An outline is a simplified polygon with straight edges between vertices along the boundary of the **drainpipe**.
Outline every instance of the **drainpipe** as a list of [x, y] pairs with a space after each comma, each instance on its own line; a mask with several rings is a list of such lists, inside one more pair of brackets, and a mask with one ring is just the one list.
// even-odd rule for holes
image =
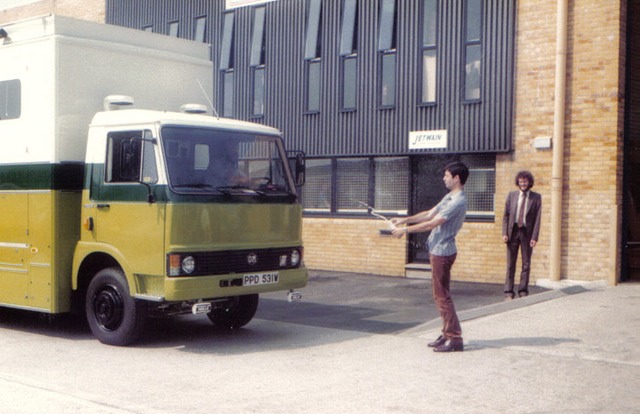
[[559, 0], [557, 4], [556, 52], [555, 88], [554, 99], [554, 120], [553, 143], [552, 175], [551, 184], [551, 228], [550, 279], [558, 282], [561, 278], [562, 236], [563, 194], [564, 135], [565, 131], [565, 108], [567, 67], [566, 69], [567, 47], [568, 0]]

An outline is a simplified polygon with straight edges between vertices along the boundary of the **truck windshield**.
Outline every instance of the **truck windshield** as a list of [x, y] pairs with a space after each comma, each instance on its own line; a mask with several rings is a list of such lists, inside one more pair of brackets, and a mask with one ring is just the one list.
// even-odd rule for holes
[[173, 191], [179, 193], [212, 193], [243, 196], [264, 196], [293, 195], [296, 189], [292, 185], [284, 151], [279, 137], [205, 128], [174, 126], [164, 126], [161, 131], [161, 137], [168, 173], [169, 184]]

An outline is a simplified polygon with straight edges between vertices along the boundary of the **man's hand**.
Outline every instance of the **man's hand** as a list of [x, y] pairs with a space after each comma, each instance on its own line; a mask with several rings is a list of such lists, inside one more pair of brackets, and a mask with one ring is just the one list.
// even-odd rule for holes
[[403, 235], [407, 233], [407, 228], [405, 227], [395, 227], [392, 229], [392, 233], [393, 237], [398, 238], [402, 238]]
[[509, 239], [507, 235], [504, 235], [502, 238], [503, 242], [506, 243], [510, 240]]

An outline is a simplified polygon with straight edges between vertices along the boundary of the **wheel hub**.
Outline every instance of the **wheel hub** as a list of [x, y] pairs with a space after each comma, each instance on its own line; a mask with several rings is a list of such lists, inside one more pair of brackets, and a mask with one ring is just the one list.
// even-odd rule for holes
[[97, 321], [105, 330], [113, 330], [118, 328], [122, 321], [124, 305], [123, 299], [114, 287], [107, 286], [96, 294], [94, 301], [94, 314]]

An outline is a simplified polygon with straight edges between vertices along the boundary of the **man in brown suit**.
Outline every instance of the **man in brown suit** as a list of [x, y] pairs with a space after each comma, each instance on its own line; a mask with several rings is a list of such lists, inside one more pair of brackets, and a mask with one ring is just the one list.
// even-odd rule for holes
[[507, 269], [504, 289], [505, 299], [510, 300], [515, 297], [514, 284], [518, 251], [522, 251], [522, 267], [518, 292], [519, 297], [527, 296], [532, 252], [537, 243], [539, 234], [542, 202], [540, 194], [530, 190], [534, 184], [533, 175], [528, 171], [521, 171], [516, 175], [515, 183], [519, 190], [511, 192], [507, 196], [503, 221], [503, 239], [507, 247]]

